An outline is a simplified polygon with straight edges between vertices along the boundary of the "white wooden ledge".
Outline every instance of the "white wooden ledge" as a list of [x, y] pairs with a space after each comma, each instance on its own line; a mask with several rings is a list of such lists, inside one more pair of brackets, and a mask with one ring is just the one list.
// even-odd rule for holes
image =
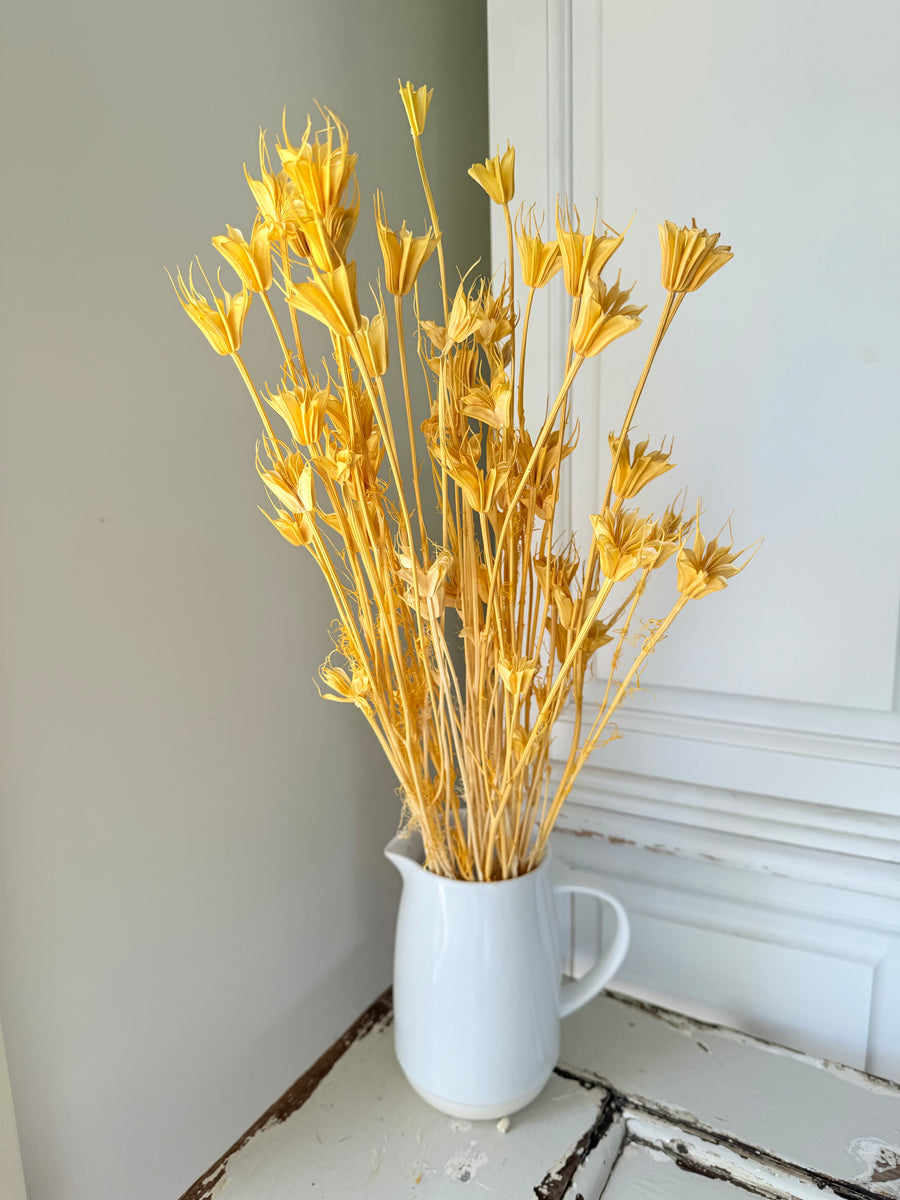
[[325, 1054], [181, 1200], [415, 1200], [463, 1200], [484, 1195], [500, 1200], [735, 1200], [746, 1192], [770, 1198], [900, 1197], [900, 1086], [611, 993], [601, 996], [563, 1024], [563, 1052], [558, 1070], [537, 1102], [505, 1122], [470, 1123], [446, 1117], [427, 1107], [407, 1085], [394, 1058], [389, 999], [384, 996]]

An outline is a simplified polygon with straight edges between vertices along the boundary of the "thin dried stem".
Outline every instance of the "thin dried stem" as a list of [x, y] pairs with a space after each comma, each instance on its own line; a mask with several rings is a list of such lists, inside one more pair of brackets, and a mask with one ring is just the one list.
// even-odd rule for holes
[[[431, 236], [389, 231], [375, 205], [400, 358], [400, 388], [411, 455], [404, 479], [386, 373], [389, 332], [385, 306], [368, 322], [359, 312], [356, 269], [347, 247], [359, 213], [355, 166], [343, 125], [323, 109], [324, 130], [279, 147], [282, 169], [276, 176], [263, 145], [260, 181], [250, 181], [258, 211], [250, 244], [236, 230], [214, 241], [242, 279], [241, 295], [203, 296], [178, 273], [178, 300], [218, 353], [232, 357], [263, 426], [256, 464], [275, 511], [269, 519], [288, 541], [310, 551], [335, 601], [334, 648], [319, 673], [330, 698], [355, 705], [369, 722], [399, 782], [407, 824], [421, 831], [428, 869], [445, 876], [480, 881], [515, 877], [536, 867], [578, 773], [601, 742], [615, 735], [612, 718], [639, 682], [643, 665], [689, 600], [720, 590], [742, 568], [731, 548], [705, 539], [674, 501], [659, 520], [642, 516], [631, 501], [646, 483], [669, 468], [667, 451], [625, 446], [658, 349], [682, 301], [732, 256], [705, 230], [661, 226], [665, 304], [613, 450], [609, 482], [584, 557], [569, 535], [556, 532], [563, 464], [574, 445], [572, 387], [584, 362], [640, 323], [628, 293], [598, 277], [619, 239], [557, 226], [558, 242], [543, 244], [530, 223], [519, 242], [522, 277], [528, 293], [519, 334], [515, 304], [513, 148], [469, 172], [504, 213], [507, 271], [457, 294], [450, 308], [442, 234], [420, 143], [429, 96], [401, 87], [436, 245], [443, 327], [422, 318], [418, 276], [435, 246]], [[533, 440], [524, 422], [527, 353], [535, 294], [561, 267], [572, 302], [562, 382]], [[427, 420], [422, 427], [441, 518], [440, 543], [428, 540], [402, 299], [411, 290]], [[240, 354], [244, 317], [257, 294], [279, 343], [282, 390], [260, 392]], [[663, 620], [639, 619], [650, 574], [675, 557], [679, 596]], [[325, 387], [308, 370], [301, 340], [299, 313], [326, 326], [334, 364], [324, 363]], [[572, 739], [559, 772], [551, 772], [552, 728], [568, 707], [572, 717]], [[607, 676], [589, 705], [587, 687], [594, 651], [607, 642], [613, 646]], [[292, 352], [269, 294], [274, 261], [293, 336]], [[464, 672], [449, 648], [459, 622]], [[276, 438], [262, 393], [287, 429]]]

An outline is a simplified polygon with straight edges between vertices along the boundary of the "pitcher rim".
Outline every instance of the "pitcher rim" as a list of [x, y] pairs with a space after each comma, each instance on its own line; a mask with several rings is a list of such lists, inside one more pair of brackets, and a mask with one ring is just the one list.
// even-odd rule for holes
[[[403, 855], [411, 865], [417, 868], [423, 875], [447, 885], [472, 886], [499, 888], [511, 884], [520, 883], [534, 878], [547, 869], [551, 858], [550, 848], [547, 847], [540, 862], [531, 870], [524, 874], [500, 880], [468, 880], [445, 876], [429, 870], [422, 863]], [[395, 843], [407, 843], [414, 838], [421, 835], [415, 833], [407, 835], [397, 834], [388, 842], [384, 852], [386, 856], [390, 856]]]

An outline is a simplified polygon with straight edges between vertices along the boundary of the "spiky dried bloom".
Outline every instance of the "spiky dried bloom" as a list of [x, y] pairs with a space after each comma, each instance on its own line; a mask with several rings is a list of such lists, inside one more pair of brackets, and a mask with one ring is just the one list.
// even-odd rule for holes
[[292, 388], [282, 389], [275, 393], [268, 391], [265, 398], [270, 407], [282, 418], [292, 439], [300, 446], [309, 447], [317, 443], [325, 431], [329, 404], [333, 400], [327, 389], [298, 385]]
[[514, 178], [515, 160], [515, 149], [507, 142], [507, 149], [501, 157], [499, 153], [492, 158], [485, 160], [484, 164], [473, 164], [468, 173], [483, 189], [494, 203], [505, 206], [513, 199], [515, 188]]
[[480, 289], [477, 285], [470, 292], [466, 291], [464, 283], [461, 282], [454, 297], [446, 330], [447, 343], [444, 353], [448, 351], [451, 345], [463, 342], [474, 335], [484, 320]]
[[375, 208], [376, 216], [376, 229], [385, 267], [385, 288], [392, 296], [406, 296], [413, 288], [421, 270], [437, 246], [437, 240], [430, 228], [424, 236], [415, 236], [407, 230], [405, 220], [397, 232], [388, 226], [384, 210], [383, 196], [379, 190], [376, 194]]
[[708, 542], [701, 533], [698, 522], [696, 526], [693, 546], [689, 549], [682, 545], [677, 558], [677, 588], [685, 598], [696, 599], [724, 589], [728, 581], [740, 572], [746, 564], [737, 565], [737, 560], [747, 551], [733, 552], [733, 542], [725, 546], [719, 546], [717, 537]]
[[242, 343], [244, 321], [251, 302], [251, 294], [244, 288], [240, 295], [233, 296], [222, 287], [222, 299], [213, 295], [212, 305], [194, 286], [191, 267], [187, 283], [183, 278], [181, 271], [177, 271], [177, 285], [173, 282], [181, 304], [186, 313], [204, 334], [216, 352], [222, 356], [238, 353]]
[[624, 510], [614, 513], [608, 509], [601, 514], [591, 516], [595, 545], [604, 577], [611, 582], [620, 582], [628, 578], [638, 570], [650, 568], [656, 559], [659, 549], [656, 538], [656, 528], [652, 518], [643, 518], [637, 511], [631, 512]]
[[691, 227], [679, 227], [669, 220], [659, 225], [659, 235], [662, 258], [661, 278], [663, 287], [669, 292], [680, 293], [695, 291], [717, 271], [734, 257], [730, 246], [718, 245], [720, 233], [709, 234], [707, 230], [697, 228], [696, 221], [692, 221]]
[[609, 433], [609, 444], [614, 465], [613, 492], [623, 500], [632, 498], [654, 479], [673, 469], [675, 464], [669, 462], [672, 450], [665, 451], [661, 446], [659, 450], [648, 450], [649, 438], [637, 443], [632, 453], [629, 437], [625, 437], [623, 446], [615, 434]]
[[265, 232], [263, 219], [258, 216], [254, 224], [249, 244], [240, 230], [227, 226], [228, 234], [212, 237], [212, 244], [232, 267], [240, 279], [244, 288], [251, 292], [263, 292], [268, 290], [272, 283], [271, 243]]
[[358, 342], [359, 352], [362, 356], [363, 367], [371, 378], [384, 376], [387, 372], [389, 360], [389, 339], [387, 314], [382, 300], [380, 300], [377, 312], [371, 320], [366, 317], [361, 318]]
[[283, 119], [284, 144], [277, 143], [277, 151], [285, 174], [301, 197], [308, 214], [326, 218], [342, 206], [346, 191], [355, 178], [356, 154], [350, 152], [347, 131], [341, 122], [328, 109], [322, 109], [326, 124], [315, 136], [311, 136], [312, 123], [309, 118], [300, 143], [296, 146], [291, 144], [286, 128], [286, 113]]
[[310, 513], [315, 512], [314, 478], [312, 470], [303, 455], [299, 453], [289, 455], [274, 464], [268, 469], [263, 466], [258, 450], [256, 462], [258, 474], [277, 502], [284, 505], [293, 514]]
[[[244, 284], [240, 295], [204, 296], [178, 273], [178, 299], [218, 353], [231, 356], [263, 422], [256, 466], [272, 506], [266, 517], [286, 541], [309, 552], [322, 570], [335, 604], [334, 647], [319, 675], [323, 696], [358, 707], [375, 732], [400, 783], [407, 823], [422, 830], [429, 870], [469, 880], [502, 879], [531, 869], [540, 861], [562, 804], [592, 750], [609, 736], [609, 720], [636, 684], [643, 663], [685, 604], [723, 586], [740, 568], [731, 547], [703, 540], [675, 501], [657, 519], [623, 507], [647, 484], [671, 470], [668, 451], [628, 438], [634, 413], [657, 349], [685, 293], [669, 289], [650, 351], [619, 434], [610, 438], [612, 465], [607, 495], [594, 517], [588, 554], [556, 528], [563, 464], [577, 443], [578, 423], [571, 389], [584, 362], [641, 323], [628, 291], [599, 277], [623, 235], [582, 231], [577, 210], [560, 201], [555, 241], [544, 242], [532, 211], [510, 218], [515, 168], [513, 147], [470, 172], [502, 210], [507, 237], [507, 266], [491, 280], [463, 277], [454, 293], [447, 288], [439, 223], [420, 145], [432, 92], [407, 84], [401, 91], [432, 226], [422, 237], [389, 228], [380, 192], [375, 199], [375, 222], [390, 303], [374, 288], [375, 311], [362, 316], [349, 244], [360, 214], [355, 160], [344, 125], [326, 109], [317, 133], [310, 121], [295, 144], [283, 120], [276, 171], [261, 134], [258, 179], [244, 169], [257, 208], [249, 242], [233, 228], [213, 242]], [[566, 372], [536, 429], [527, 427], [523, 400], [529, 321], [537, 292], [560, 270], [573, 301]], [[244, 319], [255, 291], [271, 324], [279, 359], [271, 386], [256, 387], [240, 355]], [[670, 283], [695, 287], [731, 254], [701, 231], [680, 240]], [[641, 618], [647, 580], [677, 555], [678, 599], [665, 617]], [[554, 723], [569, 703], [575, 712], [573, 743], [560, 775], [551, 779], [549, 746]], [[417, 398], [408, 379], [404, 300], [410, 292], [424, 386]], [[302, 337], [310, 319], [323, 326], [332, 349], [317, 374], [307, 364]], [[589, 692], [593, 654], [607, 644], [612, 658], [605, 687]], [[427, 280], [437, 259], [441, 317], [426, 313]], [[528, 296], [520, 323], [515, 296], [515, 244]], [[388, 373], [390, 333], [399, 347], [399, 382]], [[457, 633], [463, 648], [465, 673], [457, 671]], [[272, 304], [286, 301], [284, 328]]]
[[420, 138], [424, 132], [426, 118], [433, 94], [433, 89], [428, 89], [424, 84], [417, 89], [408, 81], [404, 86], [398, 79], [399, 92], [409, 123], [411, 133], [414, 138]]
[[258, 215], [267, 236], [272, 240], [294, 240], [298, 237], [297, 214], [286, 189], [286, 179], [273, 172], [266, 144], [264, 131], [260, 130], [259, 143], [260, 180], [254, 179], [244, 163], [244, 174], [258, 209]]
[[324, 270], [315, 275], [312, 280], [290, 285], [286, 297], [288, 304], [323, 323], [335, 335], [349, 337], [359, 330], [361, 322], [357, 293], [356, 262], [351, 262], [329, 270]]
[[570, 212], [568, 201], [561, 203], [558, 199], [556, 213], [557, 240], [560, 250], [565, 288], [570, 296], [577, 297], [583, 294], [588, 281], [595, 282], [606, 264], [624, 240], [624, 235], [613, 233], [596, 235], [596, 218], [589, 234], [582, 233], [580, 216], [574, 204]]
[[534, 210], [532, 206], [525, 220], [517, 218], [516, 239], [519, 253], [522, 276], [526, 287], [533, 288], [542, 288], [556, 275], [563, 265], [558, 241], [543, 242], [541, 235], [541, 229], [534, 216]]
[[593, 281], [588, 279], [585, 283], [577, 318], [572, 331], [572, 345], [575, 353], [583, 357], [592, 357], [598, 354], [616, 339], [636, 329], [640, 324], [640, 315], [646, 306], [635, 306], [628, 303], [632, 289], [621, 289], [618, 281], [609, 287], [600, 279]]

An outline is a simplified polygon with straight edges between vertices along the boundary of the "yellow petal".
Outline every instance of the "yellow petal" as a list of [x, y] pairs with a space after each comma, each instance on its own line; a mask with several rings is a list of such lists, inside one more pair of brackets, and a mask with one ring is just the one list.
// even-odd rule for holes
[[433, 93], [433, 89], [428, 89], [424, 84], [416, 90], [409, 81], [404, 86], [398, 79], [399, 91], [408, 119], [412, 136], [418, 139], [424, 132], [425, 122]]

